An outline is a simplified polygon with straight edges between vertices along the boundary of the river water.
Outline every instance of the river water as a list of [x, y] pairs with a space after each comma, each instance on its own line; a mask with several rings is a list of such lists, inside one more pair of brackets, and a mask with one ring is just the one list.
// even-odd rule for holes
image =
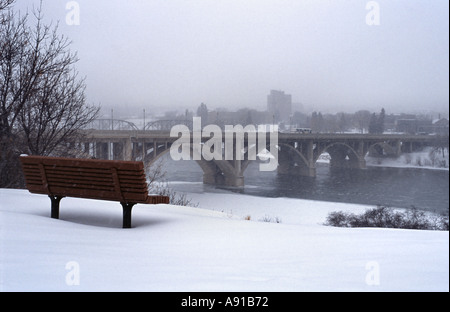
[[[275, 172], [260, 172], [256, 162], [249, 165], [245, 173], [245, 189], [226, 190], [255, 196], [270, 197], [281, 197], [372, 205], [384, 205], [401, 208], [409, 208], [413, 206], [420, 209], [442, 213], [449, 212], [449, 171], [416, 168], [369, 167], [363, 170], [357, 169], [333, 169], [326, 163], [317, 163], [316, 178], [279, 175]], [[168, 158], [164, 160], [164, 168], [167, 172], [166, 178], [174, 189], [179, 192], [193, 193], [204, 192], [223, 192], [223, 189], [218, 189], [212, 186], [203, 185], [201, 168], [193, 161], [174, 161]]]

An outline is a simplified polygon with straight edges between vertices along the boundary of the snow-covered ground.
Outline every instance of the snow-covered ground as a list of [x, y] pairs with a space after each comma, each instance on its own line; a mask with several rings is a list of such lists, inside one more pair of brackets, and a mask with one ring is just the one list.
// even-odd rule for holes
[[[189, 194], [193, 201], [200, 203], [198, 208], [182, 207], [167, 205], [137, 205], [133, 210], [133, 229], [121, 229], [122, 218], [120, 205], [113, 202], [68, 198], [62, 200], [60, 220], [50, 219], [50, 200], [45, 196], [31, 194], [26, 191], [0, 189], [0, 291], [319, 291], [449, 291], [449, 232], [365, 228], [354, 229], [323, 226], [328, 212], [339, 210], [364, 211], [367, 207], [359, 205], [331, 203], [293, 199], [252, 197], [247, 195], [224, 193]], [[270, 219], [282, 222], [263, 222]]]
[[444, 149], [436, 150], [430, 147], [426, 147], [423, 151], [410, 153], [406, 153], [402, 154], [397, 158], [381, 158], [366, 156], [366, 162], [367, 166], [393, 167], [408, 168], [436, 169], [441, 170], [449, 170], [449, 149]]
[[[367, 166], [405, 168], [435, 169], [440, 170], [449, 170], [449, 150], [445, 149], [444, 151], [440, 150], [437, 151], [429, 147], [422, 150], [424, 151], [409, 153], [405, 153], [396, 158], [384, 157], [376, 157], [366, 156], [365, 158]], [[331, 156], [327, 153], [322, 153], [316, 162], [325, 163], [330, 163]]]

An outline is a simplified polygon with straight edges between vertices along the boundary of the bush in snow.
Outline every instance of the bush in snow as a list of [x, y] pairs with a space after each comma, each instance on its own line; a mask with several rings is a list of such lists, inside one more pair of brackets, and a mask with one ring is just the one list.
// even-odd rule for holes
[[328, 216], [325, 225], [340, 227], [369, 227], [392, 228], [431, 230], [438, 230], [449, 231], [449, 221], [448, 216], [443, 215], [429, 214], [414, 207], [403, 212], [398, 211], [386, 206], [378, 205], [376, 208], [370, 209], [360, 215], [341, 211], [335, 212], [331, 212]]
[[273, 217], [269, 216], [270, 215], [267, 215], [263, 216], [263, 217], [259, 219], [259, 221], [264, 222], [266, 222], [281, 223], [281, 219], [278, 217], [277, 216]]

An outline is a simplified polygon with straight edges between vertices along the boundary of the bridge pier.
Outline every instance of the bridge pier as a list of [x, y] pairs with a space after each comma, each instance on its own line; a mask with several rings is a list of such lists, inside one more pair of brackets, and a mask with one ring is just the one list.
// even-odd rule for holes
[[245, 183], [244, 176], [240, 175], [229, 176], [229, 175], [224, 177], [224, 183], [221, 185], [228, 187], [244, 187], [245, 185]]
[[203, 184], [211, 185], [215, 185], [219, 182], [217, 180], [217, 176], [216, 174], [206, 173], [204, 171], [203, 176]]
[[216, 185], [230, 187], [244, 187], [245, 184], [242, 167], [242, 161], [238, 161], [236, 160], [231, 162], [224, 160], [214, 160], [210, 161], [200, 160], [196, 162], [198, 163], [202, 169], [203, 173], [203, 183], [210, 185]]
[[123, 160], [131, 161], [132, 160], [132, 156], [133, 144], [131, 138], [131, 137], [124, 140], [123, 145], [122, 156]]
[[91, 147], [90, 149], [91, 144], [88, 142], [86, 142], [82, 144], [84, 147], [84, 153], [87, 155], [91, 155]]
[[147, 147], [146, 146], [146, 142], [142, 140], [139, 140], [135, 142], [132, 142], [131, 159], [134, 160], [141, 159], [139, 160], [144, 160], [146, 156]]
[[123, 152], [123, 147], [122, 143], [118, 142], [114, 142], [113, 144], [112, 142], [112, 160], [122, 160], [124, 151]]
[[95, 158], [100, 159], [104, 159], [108, 160], [110, 157], [109, 158], [110, 152], [110, 144], [105, 142], [95, 142]]
[[226, 176], [221, 173], [213, 174], [208, 174], [204, 173], [203, 176], [203, 183], [209, 185], [223, 186], [230, 187], [244, 187], [245, 183], [244, 182], [244, 177], [242, 176]]
[[395, 156], [396, 158], [400, 156], [402, 153], [402, 142], [399, 140], [397, 140], [394, 144], [394, 150]]

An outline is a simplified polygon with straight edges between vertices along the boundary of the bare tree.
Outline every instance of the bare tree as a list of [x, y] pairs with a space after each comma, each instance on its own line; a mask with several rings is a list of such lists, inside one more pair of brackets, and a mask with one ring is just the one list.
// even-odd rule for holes
[[[28, 26], [29, 15], [21, 16], [9, 8], [2, 13], [3, 18], [0, 28], [0, 187], [11, 186], [20, 186], [21, 182], [13, 178], [20, 176], [18, 172], [17, 156], [22, 153], [38, 155], [59, 155], [68, 154], [79, 133], [80, 129], [93, 120], [98, 113], [98, 108], [91, 107], [86, 104], [84, 79], [80, 79], [74, 65], [78, 60], [77, 56], [69, 51], [70, 42], [66, 37], [58, 35], [58, 26], [43, 25], [42, 7], [38, 9], [33, 15], [36, 21], [35, 27]], [[0, 7], [12, 4], [10, 0], [1, 0]]]
[[23, 82], [19, 80], [19, 76], [23, 76], [26, 71], [25, 64], [22, 64], [25, 54], [25, 46], [27, 45], [26, 18], [17, 17], [8, 7], [12, 2], [5, 0], [1, 0], [0, 21], [0, 122], [0, 187], [4, 187], [17, 186], [18, 164], [17, 155], [19, 152], [17, 145], [18, 140], [17, 135], [16, 126], [18, 114], [20, 110], [20, 104], [21, 94], [25, 94], [25, 86]]
[[15, 1], [16, 0], [0, 0], [0, 12], [6, 9], [12, 5]]
[[354, 115], [354, 126], [356, 126], [363, 134], [365, 129], [367, 130], [369, 126], [371, 115], [371, 114], [369, 111], [365, 110], [359, 110], [361, 111], [357, 111]]

